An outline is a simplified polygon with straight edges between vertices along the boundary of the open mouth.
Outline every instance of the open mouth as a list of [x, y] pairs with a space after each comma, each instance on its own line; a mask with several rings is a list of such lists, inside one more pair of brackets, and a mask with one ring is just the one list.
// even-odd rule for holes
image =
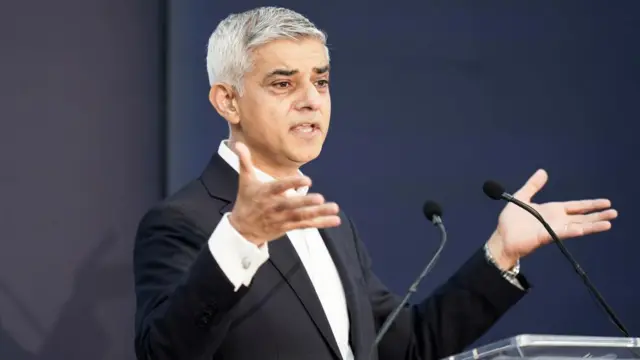
[[302, 123], [292, 127], [290, 130], [295, 132], [306, 133], [312, 133], [315, 131], [319, 131], [320, 129], [318, 125], [314, 123]]
[[321, 129], [317, 123], [300, 123], [290, 128], [291, 133], [295, 136], [302, 139], [309, 140], [313, 139], [317, 136], [321, 134]]

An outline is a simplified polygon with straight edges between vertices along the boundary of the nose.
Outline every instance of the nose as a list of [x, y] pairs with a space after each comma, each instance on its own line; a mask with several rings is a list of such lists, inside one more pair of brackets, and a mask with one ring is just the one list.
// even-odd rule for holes
[[303, 89], [301, 98], [297, 107], [299, 111], [305, 109], [314, 111], [319, 109], [321, 105], [321, 95], [318, 90], [314, 84], [309, 84]]

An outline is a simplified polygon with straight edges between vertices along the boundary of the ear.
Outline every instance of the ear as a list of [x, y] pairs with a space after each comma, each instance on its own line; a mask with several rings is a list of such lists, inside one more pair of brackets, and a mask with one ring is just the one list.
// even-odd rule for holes
[[209, 94], [209, 101], [219, 114], [221, 116], [227, 120], [230, 124], [235, 125], [239, 123], [240, 119], [237, 98], [237, 94], [233, 87], [227, 84], [221, 83], [216, 83], [211, 88]]

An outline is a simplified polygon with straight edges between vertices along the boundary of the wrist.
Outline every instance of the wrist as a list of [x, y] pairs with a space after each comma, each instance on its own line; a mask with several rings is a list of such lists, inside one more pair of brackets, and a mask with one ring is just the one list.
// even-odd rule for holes
[[501, 236], [498, 232], [495, 232], [487, 242], [486, 245], [486, 249], [489, 253], [495, 264], [501, 271], [507, 272], [515, 268], [519, 261], [519, 256], [510, 252], [505, 250], [504, 242]]
[[242, 222], [237, 220], [232, 211], [228, 218], [229, 224], [236, 230], [241, 237], [255, 245], [261, 247], [266, 241], [261, 240], [256, 236], [251, 233], [242, 223]]

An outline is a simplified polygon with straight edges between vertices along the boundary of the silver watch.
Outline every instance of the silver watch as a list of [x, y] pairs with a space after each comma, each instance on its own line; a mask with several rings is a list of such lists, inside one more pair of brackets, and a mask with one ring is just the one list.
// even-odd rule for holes
[[516, 280], [519, 274], [520, 270], [520, 261], [518, 260], [513, 268], [506, 270], [499, 269], [497, 264], [488, 247], [488, 244], [485, 243], [484, 248], [485, 256], [488, 262], [490, 263], [500, 270], [504, 278], [511, 281]]

